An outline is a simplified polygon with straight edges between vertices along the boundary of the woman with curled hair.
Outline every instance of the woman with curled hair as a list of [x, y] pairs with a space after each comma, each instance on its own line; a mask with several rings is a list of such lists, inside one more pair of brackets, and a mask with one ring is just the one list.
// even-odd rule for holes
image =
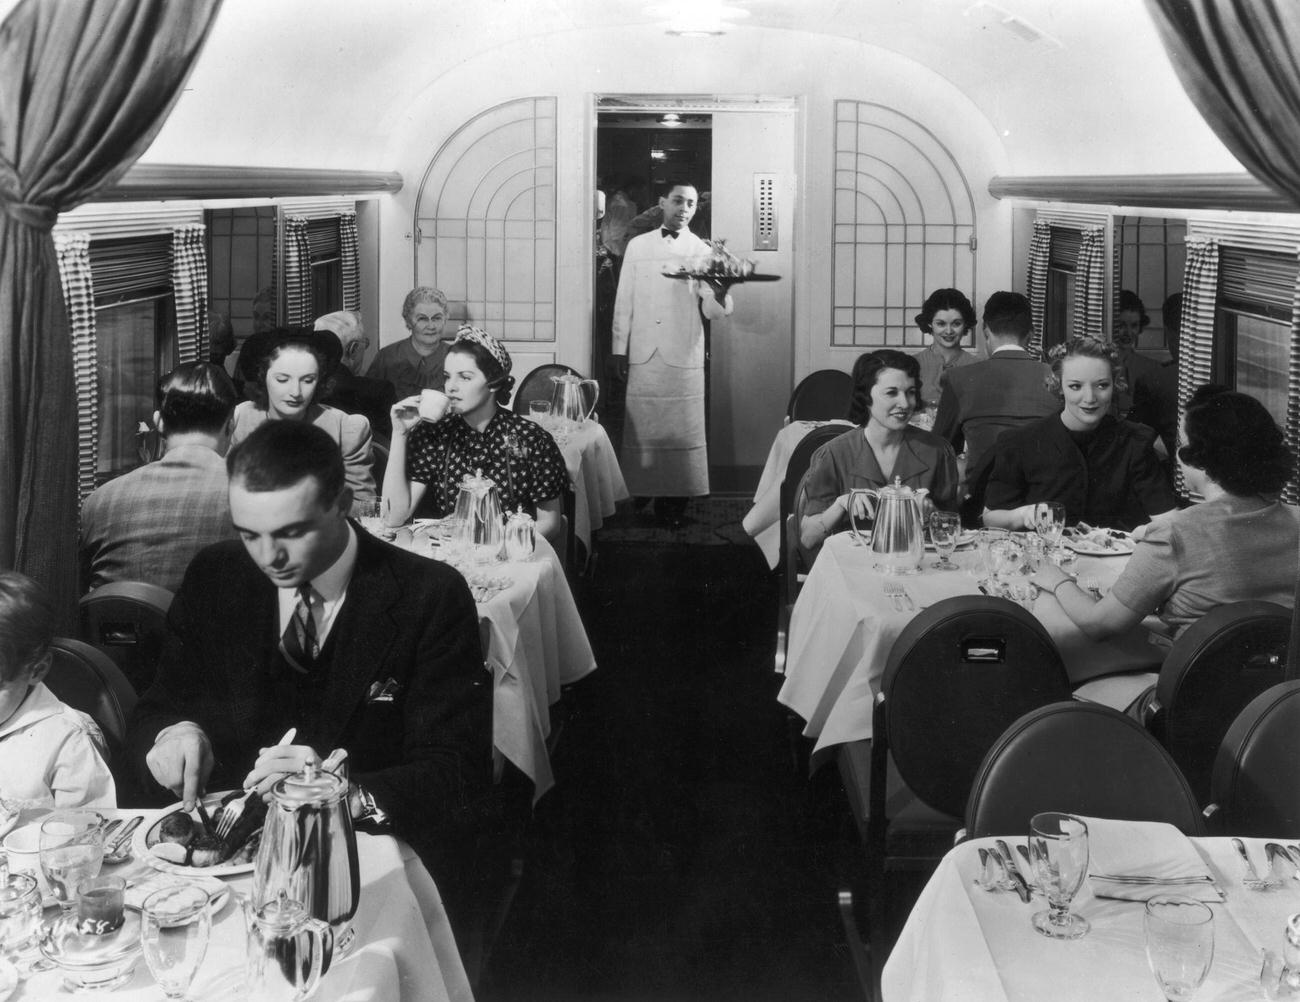
[[943, 375], [951, 368], [976, 362], [977, 357], [961, 348], [963, 338], [977, 329], [977, 318], [974, 308], [964, 293], [954, 288], [943, 288], [930, 293], [914, 320], [919, 329], [931, 337], [933, 343], [913, 356], [920, 365], [920, 407], [936, 410], [940, 401]]
[[430, 514], [440, 518], [453, 513], [463, 477], [480, 471], [495, 482], [503, 510], [512, 511], [521, 506], [536, 518], [538, 531], [554, 542], [560, 536], [562, 495], [569, 482], [567, 468], [555, 440], [535, 422], [519, 416], [506, 407], [514, 384], [509, 353], [495, 337], [480, 329], [462, 325], [447, 352], [445, 363], [445, 394], [425, 391], [439, 406], [432, 412], [428, 403], [412, 417], [411, 410], [420, 407], [421, 396], [402, 398], [392, 409], [393, 439], [382, 492], [389, 505], [385, 518], [390, 525], [401, 525], [424, 501]]
[[251, 399], [236, 406], [230, 441], [232, 447], [243, 441], [254, 429], [269, 420], [305, 421], [319, 427], [338, 443], [345, 463], [347, 486], [352, 490], [355, 513], [361, 506], [376, 499], [373, 465], [372, 435], [369, 422], [363, 415], [353, 415], [317, 402], [342, 359], [342, 344], [332, 331], [314, 331], [304, 327], [288, 327], [251, 335], [243, 350], [256, 360], [256, 380], [246, 385]]
[[822, 446], [813, 455], [799, 512], [800, 539], [805, 548], [816, 551], [828, 536], [848, 527], [851, 488], [881, 488], [899, 479], [907, 487], [928, 489], [930, 502], [942, 510], [956, 510], [959, 481], [955, 453], [944, 439], [908, 424], [918, 405], [919, 367], [915, 357], [894, 350], [884, 349], [863, 355], [855, 366], [854, 411], [862, 413], [861, 424]]
[[1238, 601], [1263, 600], [1290, 606], [1300, 563], [1300, 511], [1279, 501], [1278, 494], [1293, 472], [1294, 459], [1270, 413], [1254, 397], [1215, 386], [1203, 386], [1193, 394], [1184, 417], [1178, 458], [1188, 487], [1205, 501], [1152, 522], [1110, 592], [1098, 602], [1057, 567], [1045, 563], [1034, 579], [1041, 588], [1054, 592], [1064, 611], [1091, 639], [1104, 639], [1128, 628], [1154, 612], [1175, 635], [1218, 606]]
[[1124, 388], [1123, 374], [1116, 351], [1110, 344], [1088, 336], [1076, 336], [1051, 350], [1047, 388], [1063, 403], [1061, 412], [1003, 434], [996, 442], [985, 494], [984, 524], [1016, 530], [1032, 528], [1035, 503], [1056, 501], [1065, 505], [1067, 521], [1130, 530], [1176, 507], [1176, 502], [1153, 448], [1152, 429], [1115, 418], [1110, 412], [1113, 395]]

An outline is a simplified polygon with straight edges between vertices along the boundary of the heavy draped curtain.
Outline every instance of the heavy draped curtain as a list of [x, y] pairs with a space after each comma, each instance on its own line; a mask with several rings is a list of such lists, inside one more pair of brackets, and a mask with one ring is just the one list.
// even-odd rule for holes
[[0, 567], [14, 568], [44, 583], [60, 606], [60, 629], [71, 629], [76, 598], [77, 474], [77, 429], [72, 340], [51, 230], [60, 211], [70, 209], [115, 182], [152, 142], [177, 98], [221, 5], [218, 0], [23, 0], [0, 25]]
[[1219, 138], [1253, 175], [1300, 205], [1300, 4], [1290, 0], [1149, 0], [1147, 6], [1184, 88]]

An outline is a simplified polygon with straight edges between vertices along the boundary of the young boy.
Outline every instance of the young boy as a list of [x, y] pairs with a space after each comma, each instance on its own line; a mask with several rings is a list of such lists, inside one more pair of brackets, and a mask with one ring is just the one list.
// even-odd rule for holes
[[17, 572], [0, 572], [0, 800], [12, 810], [37, 811], [58, 808], [116, 806], [115, 785], [104, 757], [104, 739], [97, 725], [86, 715], [63, 704], [41, 681], [51, 667], [54, 614], [49, 598], [39, 585]]

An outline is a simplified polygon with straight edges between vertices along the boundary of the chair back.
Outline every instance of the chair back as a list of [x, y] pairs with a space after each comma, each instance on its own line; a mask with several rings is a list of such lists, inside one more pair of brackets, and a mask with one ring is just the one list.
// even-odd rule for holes
[[[821, 446], [849, 430], [845, 425], [823, 425], [812, 429], [792, 450], [779, 491], [779, 531], [778, 570], [784, 577], [787, 551], [790, 544], [787, 531], [788, 523], [787, 516], [794, 513], [798, 499], [802, 494], [804, 478], [811, 465], [812, 457]], [[795, 548], [798, 549], [799, 528], [797, 519], [793, 525]], [[795, 573], [806, 571], [807, 565], [795, 569]]]
[[796, 385], [788, 401], [787, 414], [790, 420], [823, 420], [842, 419], [847, 417], [853, 391], [853, 380], [851, 375], [840, 370], [824, 369], [815, 371], [806, 376]]
[[1048, 810], [1133, 821], [1164, 821], [1191, 835], [1204, 834], [1203, 821], [1193, 792], [1172, 758], [1138, 722], [1113, 708], [1081, 701], [1064, 701], [1035, 709], [1017, 720], [998, 738], [979, 766], [966, 807], [967, 836], [1023, 835], [1033, 814]]
[[918, 614], [900, 633], [887, 660], [881, 686], [885, 739], [901, 779], [927, 806], [956, 817], [963, 811], [980, 759], [1012, 722], [1031, 709], [1069, 697], [1069, 682], [1061, 656], [1043, 626], [1028, 611], [1005, 599], [981, 596], [960, 596], [939, 601]]
[[1187, 629], [1174, 643], [1162, 665], [1156, 687], [1157, 710], [1147, 726], [1177, 762], [1202, 804], [1209, 798], [1210, 776], [1218, 747], [1234, 718], [1255, 696], [1283, 680], [1291, 622], [1291, 611], [1268, 601], [1237, 602], [1215, 609]]
[[66, 704], [89, 715], [100, 727], [108, 744], [110, 753], [115, 755], [123, 748], [128, 718], [137, 701], [137, 694], [124, 675], [107, 655], [90, 645], [75, 639], [57, 638], [52, 642], [53, 663], [44, 681], [53, 694]]
[[1300, 681], [1294, 680], [1277, 684], [1254, 698], [1231, 723], [1219, 748], [1211, 775], [1211, 800], [1218, 808], [1211, 816], [1216, 828], [1235, 835], [1267, 837], [1294, 840], [1300, 836]]
[[113, 582], [101, 586], [82, 597], [79, 603], [80, 633], [82, 639], [107, 655], [122, 672], [136, 692], [143, 692], [152, 682], [167, 630], [166, 618], [173, 597], [171, 592], [159, 586], [143, 582]]
[[579, 375], [577, 371], [569, 366], [559, 363], [546, 363], [535, 368], [524, 377], [516, 390], [512, 404], [513, 412], [524, 417], [529, 414], [529, 406], [532, 400], [552, 400], [554, 388], [551, 377], [564, 374]]

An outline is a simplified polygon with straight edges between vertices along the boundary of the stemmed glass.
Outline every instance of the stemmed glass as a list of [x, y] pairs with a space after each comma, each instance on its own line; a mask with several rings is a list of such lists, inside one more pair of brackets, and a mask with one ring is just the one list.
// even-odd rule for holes
[[67, 810], [50, 814], [41, 825], [39, 840], [39, 859], [51, 891], [63, 910], [70, 910], [75, 903], [77, 888], [85, 881], [98, 875], [102, 865], [104, 846], [103, 833], [104, 819], [98, 812], [87, 810]]
[[1065, 527], [1066, 514], [1064, 505], [1056, 502], [1040, 502], [1034, 505], [1034, 528], [1044, 543], [1048, 557], [1058, 547]]
[[1030, 822], [1029, 855], [1031, 865], [1038, 883], [1047, 896], [1049, 909], [1032, 915], [1032, 925], [1039, 932], [1052, 938], [1077, 939], [1086, 934], [1091, 926], [1084, 918], [1069, 912], [1069, 906], [1087, 873], [1089, 857], [1087, 825], [1078, 817], [1057, 812], [1044, 812], [1033, 816]]
[[1213, 960], [1214, 948], [1213, 914], [1208, 905], [1185, 897], [1166, 896], [1154, 898], [1146, 903], [1144, 917], [1145, 944], [1149, 965], [1168, 1002], [1185, 1002], [1193, 997], [1207, 976]]
[[940, 559], [930, 565], [933, 569], [946, 570], [959, 570], [958, 566], [950, 561], [950, 557], [957, 545], [960, 529], [960, 516], [953, 512], [934, 511], [929, 515], [929, 523], [931, 540]]
[[209, 941], [211, 922], [208, 893], [193, 884], [160, 888], [143, 901], [141, 941], [146, 964], [168, 999], [186, 999], [191, 984], [205, 956]]

